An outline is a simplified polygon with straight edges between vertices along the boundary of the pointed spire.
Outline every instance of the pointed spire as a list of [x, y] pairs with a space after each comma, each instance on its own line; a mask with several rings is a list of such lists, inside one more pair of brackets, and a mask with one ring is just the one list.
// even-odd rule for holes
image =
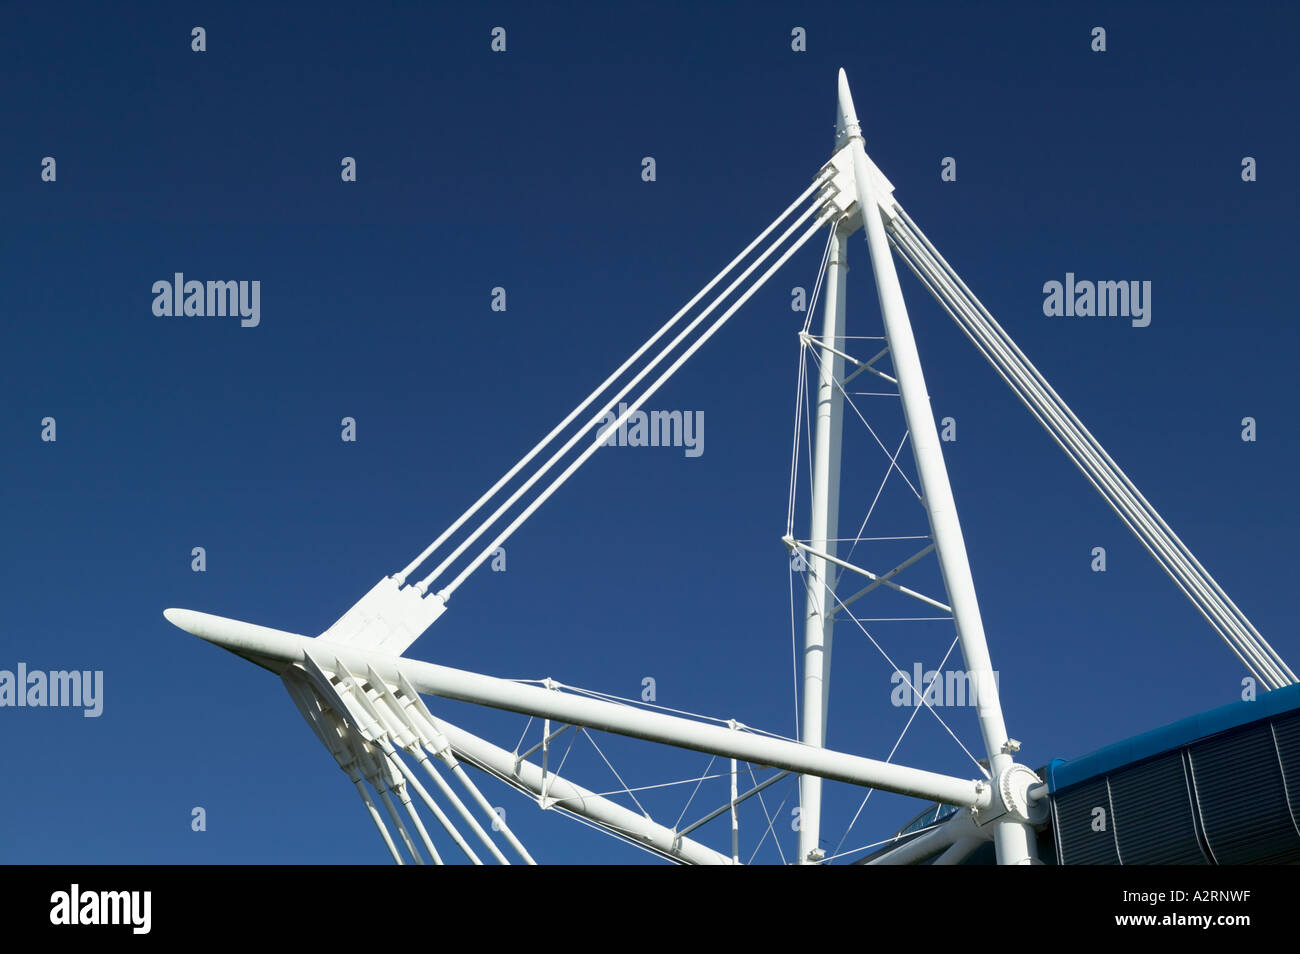
[[842, 67], [838, 72], [838, 89], [836, 135], [835, 148], [838, 149], [853, 136], [860, 136], [861, 132], [848, 84], [847, 77]]

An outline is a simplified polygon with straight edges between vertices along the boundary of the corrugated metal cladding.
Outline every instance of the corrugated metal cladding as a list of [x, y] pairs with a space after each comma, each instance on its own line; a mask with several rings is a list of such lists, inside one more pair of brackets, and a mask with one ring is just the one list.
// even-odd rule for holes
[[[1180, 746], [1171, 751], [1112, 769], [1104, 774], [1063, 788], [1053, 795], [1053, 821], [1057, 834], [1058, 860], [1063, 864], [1261, 864], [1300, 863], [1300, 713], [1294, 712], [1240, 726]], [[1105, 810], [1104, 831], [1097, 811]]]
[[1300, 813], [1300, 712], [1287, 718], [1274, 721], [1274, 735], [1282, 764], [1287, 786], [1286, 790], [1293, 813]]
[[1053, 818], [1056, 834], [1058, 860], [1063, 864], [1120, 864], [1115, 836], [1107, 780], [1103, 778], [1079, 784], [1053, 796]]
[[1216, 861], [1221, 864], [1284, 863], [1300, 859], [1300, 833], [1291, 813], [1271, 724], [1266, 722], [1191, 746], [1189, 752], [1194, 784], [1206, 838]]
[[1112, 775], [1109, 781], [1121, 863], [1205, 865], [1211, 863], [1202, 849], [1196, 826], [1194, 805], [1190, 796], [1183, 754], [1176, 751]]

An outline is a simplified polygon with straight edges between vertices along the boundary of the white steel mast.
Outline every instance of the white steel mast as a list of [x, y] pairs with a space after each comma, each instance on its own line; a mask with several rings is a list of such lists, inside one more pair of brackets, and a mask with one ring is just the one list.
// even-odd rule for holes
[[[838, 518], [843, 398], [843, 359], [837, 352], [844, 346], [847, 231], [842, 221], [833, 225], [825, 283], [824, 316], [815, 413], [816, 417], [811, 479], [810, 547], [818, 551], [807, 556], [804, 660], [801, 740], [809, 746], [824, 747], [829, 696], [834, 612], [831, 593], [832, 565], [821, 553], [835, 557]], [[824, 856], [819, 846], [822, 778], [805, 774], [800, 777], [799, 863], [816, 863]]]
[[[839, 119], [848, 137], [852, 155], [854, 177], [888, 344], [912, 446], [925, 506], [962, 654], [977, 696], [978, 722], [994, 780], [1012, 768], [1017, 745], [1008, 738], [969, 563], [912, 330], [877, 203], [860, 128], [844, 71], [839, 71]], [[999, 864], [1023, 864], [1037, 860], [1033, 825], [1009, 816], [995, 823], [994, 838]]]

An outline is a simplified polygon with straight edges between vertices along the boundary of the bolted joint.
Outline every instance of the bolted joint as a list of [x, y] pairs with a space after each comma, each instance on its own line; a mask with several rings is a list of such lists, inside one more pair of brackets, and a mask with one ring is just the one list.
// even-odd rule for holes
[[978, 825], [985, 826], [994, 821], [1005, 820], [1038, 826], [1047, 822], [1050, 810], [1047, 800], [1030, 798], [1030, 791], [1042, 785], [1042, 781], [1034, 771], [1021, 764], [1013, 764], [998, 774], [993, 787], [993, 799], [987, 807], [972, 812]]

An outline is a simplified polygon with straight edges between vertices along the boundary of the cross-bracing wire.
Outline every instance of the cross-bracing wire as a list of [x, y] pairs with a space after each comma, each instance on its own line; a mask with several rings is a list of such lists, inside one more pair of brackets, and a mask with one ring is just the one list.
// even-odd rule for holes
[[622, 791], [629, 795], [638, 808], [645, 817], [653, 821], [652, 817], [646, 810], [626, 783], [591, 735], [587, 728], [583, 727], [581, 731], [592, 745], [613, 774], [622, 787]]
[[[612, 795], [655, 790], [696, 783], [697, 787], [704, 781], [729, 777], [730, 772], [707, 774], [697, 777], [644, 785], [627, 788], [594, 793], [601, 797], [607, 797]], [[689, 808], [689, 799], [686, 807]]]
[[[834, 853], [838, 853], [875, 789], [869, 789], [836, 846]], [[895, 743], [884, 761], [890, 763], [920, 710], [920, 707], [913, 707], [913, 710]], [[943, 658], [935, 670], [942, 671], [958, 641], [955, 636]]]
[[[842, 852], [836, 849], [837, 853], [822, 859], [820, 863], [825, 864], [835, 859], [852, 855], [889, 844], [897, 840], [898, 835], [893, 835], [886, 839]], [[916, 829], [908, 834], [915, 835], [934, 830], [946, 823], [948, 819], [946, 818], [941, 821], [931, 825]]]
[[708, 775], [717, 756], [712, 754], [705, 770], [705, 775], [700, 778], [691, 793], [673, 826], [674, 830], [678, 829], [688, 810], [703, 781]]
[[[929, 710], [963, 751], [988, 779], [989, 772], [969, 751], [959, 738], [925, 698], [925, 694], [918, 691], [906, 674], [897, 666], [889, 655], [857, 618], [850, 614], [846, 614], [856, 625], [887, 661], [894, 673], [898, 674], [909, 688], [921, 701], [924, 707]], [[822, 585], [842, 610], [846, 608], [832, 587], [822, 581]], [[816, 576], [810, 565], [809, 575]], [[805, 579], [805, 586], [809, 585]]]
[[[797, 495], [798, 457], [801, 433], [799, 425], [807, 410], [805, 427], [809, 426], [811, 413], [808, 409], [807, 363], [806, 350], [808, 346], [807, 336], [828, 267], [830, 251], [842, 217], [829, 230], [827, 241], [815, 281], [812, 295], [807, 307], [804, 325], [799, 335], [800, 346], [796, 398], [795, 419], [788, 505], [786, 535], [793, 535], [794, 510]], [[809, 455], [811, 455], [811, 435], [809, 434]], [[811, 456], [809, 456], [809, 469], [811, 474]]]
[[[769, 813], [761, 791], [756, 794], [767, 822], [766, 828], [747, 863], [751, 864], [765, 842], [768, 834], [772, 835], [774, 844], [783, 865], [787, 863], [780, 841], [776, 835], [774, 827], [775, 821], [796, 786], [799, 776], [793, 775], [790, 788], [774, 813]], [[758, 782], [753, 772], [753, 767], [750, 763], [746, 762], [747, 769], [755, 786], [757, 786]]]
[[[636, 847], [650, 854], [678, 864], [684, 864], [683, 859], [671, 855], [641, 840], [631, 833], [623, 831], [615, 826], [583, 817], [567, 808], [561, 803], [556, 803], [549, 810]], [[487, 766], [462, 753], [457, 753], [461, 759], [497, 779], [518, 792], [532, 802], [536, 802], [536, 794], [518, 781]]]
[[[905, 431], [894, 453], [890, 458], [890, 465], [880, 483], [860, 527], [858, 532], [853, 539], [848, 553], [842, 558], [846, 561], [850, 561], [857, 545], [864, 539], [862, 535], [873, 513], [888, 480], [892, 473], [899, 455], [908, 438], [910, 431]], [[836, 568], [840, 571], [835, 576], [835, 585], [838, 585], [841, 578], [846, 571], [842, 568]]]
[[513, 752], [517, 755], [527, 735], [528, 730], [534, 720], [534, 716], [529, 716], [528, 720], [518, 742], [514, 748]]
[[[713, 722], [731, 727], [733, 720], [705, 715], [600, 691], [571, 686], [552, 680], [552, 685], [559, 689], [608, 701], [612, 701], [638, 708], [642, 708], [670, 713], [703, 721]], [[742, 731], [786, 741], [798, 741], [798, 739], [782, 735], [778, 733], [738, 723], [735, 727]]]
[[[890, 453], [885, 445], [876, 433], [849, 394], [844, 389], [843, 385], [832, 375], [832, 379], [846, 402], [854, 411], [883, 452], [889, 457]], [[918, 499], [922, 499], [923, 495], [919, 492], [904, 472], [891, 460], [891, 465], [899, 474], [908, 485]], [[820, 357], [815, 350], [810, 350], [810, 355], [820, 369], [821, 363]]]

